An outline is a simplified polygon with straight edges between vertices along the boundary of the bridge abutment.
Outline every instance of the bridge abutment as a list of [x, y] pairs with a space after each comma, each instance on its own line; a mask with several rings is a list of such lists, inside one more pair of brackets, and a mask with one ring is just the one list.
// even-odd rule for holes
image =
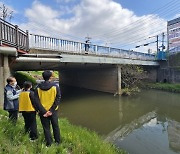
[[0, 102], [0, 108], [4, 107], [3, 106], [4, 98], [4, 87], [6, 84], [6, 80], [10, 75], [10, 71], [8, 58], [7, 54], [6, 56], [2, 56], [1, 54], [0, 59], [1, 62], [0, 67], [0, 99], [1, 97]]
[[15, 56], [16, 54], [16, 50], [15, 48], [7, 47], [0, 47], [0, 99], [1, 97], [0, 102], [0, 108], [4, 107], [3, 106], [4, 98], [4, 87], [6, 84], [6, 80], [11, 74], [11, 72], [9, 64], [9, 55], [11, 55]]

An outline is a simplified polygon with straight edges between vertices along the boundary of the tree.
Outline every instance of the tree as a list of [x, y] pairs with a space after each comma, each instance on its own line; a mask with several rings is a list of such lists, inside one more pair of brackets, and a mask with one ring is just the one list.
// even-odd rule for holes
[[134, 65], [124, 65], [126, 66], [122, 67], [122, 88], [127, 88], [129, 89], [138, 87], [142, 80], [146, 78], [147, 76], [146, 72], [144, 71], [142, 67]]
[[1, 7], [0, 5], [1, 17], [3, 20], [7, 20], [7, 18], [8, 18], [10, 22], [13, 17], [13, 11], [9, 9], [9, 8], [5, 6], [5, 5], [4, 3]]

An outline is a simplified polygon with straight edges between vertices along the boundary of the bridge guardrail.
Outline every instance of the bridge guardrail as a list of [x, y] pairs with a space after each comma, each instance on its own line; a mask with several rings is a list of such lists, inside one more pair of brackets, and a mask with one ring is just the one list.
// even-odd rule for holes
[[6, 21], [0, 18], [0, 45], [4, 45], [14, 47], [18, 49], [16, 50], [21, 50], [28, 51], [29, 49], [29, 40], [28, 31], [25, 32], [20, 29], [19, 29], [17, 25], [13, 25]]
[[100, 55], [113, 57], [126, 58], [131, 59], [150, 60], [156, 60], [156, 58], [155, 54], [151, 54], [133, 51], [115, 48], [111, 48], [111, 47], [95, 45], [87, 43], [61, 39], [38, 35], [34, 34], [30, 34], [30, 47], [33, 48], [43, 49], [59, 51], [76, 53], [83, 54], [87, 53], [96, 55]]

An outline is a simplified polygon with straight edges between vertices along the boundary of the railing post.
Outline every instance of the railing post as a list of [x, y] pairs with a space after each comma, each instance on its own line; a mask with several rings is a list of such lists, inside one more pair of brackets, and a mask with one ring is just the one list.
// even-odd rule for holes
[[97, 56], [98, 54], [98, 47], [99, 46], [95, 45], [95, 52]]
[[16, 45], [17, 50], [19, 50], [19, 40], [18, 27], [19, 26], [15, 25], [15, 39], [16, 43], [15, 41]]
[[108, 47], [108, 55], [111, 55], [111, 49], [112, 48]]
[[26, 32], [26, 51], [29, 51], [29, 33], [27, 29]]

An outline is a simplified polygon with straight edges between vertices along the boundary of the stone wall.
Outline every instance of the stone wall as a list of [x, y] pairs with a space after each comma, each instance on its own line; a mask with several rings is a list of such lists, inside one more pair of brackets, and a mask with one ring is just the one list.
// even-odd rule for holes
[[[160, 66], [158, 70], [158, 82], [165, 82], [176, 83], [180, 83], [180, 64], [178, 61], [176, 66], [176, 63], [172, 61], [172, 58], [171, 61], [164, 61], [160, 62]], [[170, 64], [171, 62], [171, 66]]]

